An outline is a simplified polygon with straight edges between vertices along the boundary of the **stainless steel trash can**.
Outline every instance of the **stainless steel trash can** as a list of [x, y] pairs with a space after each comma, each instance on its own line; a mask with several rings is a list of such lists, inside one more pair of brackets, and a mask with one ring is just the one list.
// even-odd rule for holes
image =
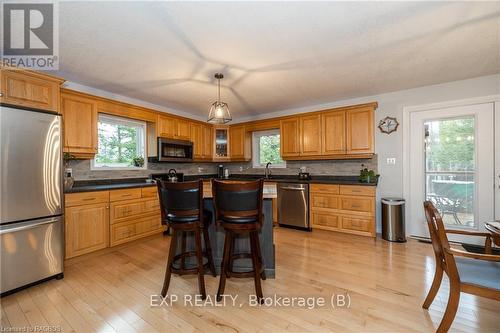
[[405, 200], [402, 198], [381, 198], [382, 206], [382, 238], [385, 240], [395, 242], [406, 242], [405, 227]]

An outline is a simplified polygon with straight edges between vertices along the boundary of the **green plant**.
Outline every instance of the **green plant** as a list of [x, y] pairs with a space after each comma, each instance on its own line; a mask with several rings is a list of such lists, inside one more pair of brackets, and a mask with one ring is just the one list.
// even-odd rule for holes
[[360, 171], [359, 180], [360, 182], [369, 183], [373, 183], [377, 182], [379, 175], [375, 174], [374, 170], [369, 169], [364, 166], [364, 164], [361, 165], [362, 169]]
[[73, 155], [67, 152], [64, 152], [63, 155], [63, 159], [66, 161], [73, 160], [77, 158]]
[[132, 159], [132, 161], [134, 166], [139, 167], [145, 166], [144, 165], [144, 158], [141, 156], [137, 156]]

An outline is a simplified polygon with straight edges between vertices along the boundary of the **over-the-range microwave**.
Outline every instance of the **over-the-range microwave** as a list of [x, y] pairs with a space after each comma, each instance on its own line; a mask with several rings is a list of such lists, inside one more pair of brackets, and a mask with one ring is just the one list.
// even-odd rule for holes
[[183, 140], [171, 139], [160, 137], [158, 137], [158, 162], [189, 162], [193, 160], [193, 144], [191, 141]]

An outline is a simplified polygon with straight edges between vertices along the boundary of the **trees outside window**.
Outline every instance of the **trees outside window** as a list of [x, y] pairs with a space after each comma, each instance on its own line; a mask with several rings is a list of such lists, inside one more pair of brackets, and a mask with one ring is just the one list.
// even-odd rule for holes
[[280, 149], [280, 135], [279, 130], [273, 130], [269, 131], [259, 131], [253, 133], [253, 168], [264, 168], [267, 163], [270, 162], [272, 163], [271, 167], [286, 167], [285, 161], [281, 158]]
[[98, 152], [95, 157], [93, 165], [94, 169], [111, 169], [115, 168], [124, 169], [128, 169], [145, 168], [145, 142], [146, 124], [143, 122], [105, 115], [99, 115], [98, 128]]

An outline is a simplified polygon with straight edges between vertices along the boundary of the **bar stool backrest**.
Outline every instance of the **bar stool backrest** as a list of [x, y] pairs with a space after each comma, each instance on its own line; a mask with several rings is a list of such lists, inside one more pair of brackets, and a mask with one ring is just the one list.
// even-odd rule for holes
[[231, 182], [214, 180], [212, 182], [212, 191], [214, 204], [216, 215], [216, 220], [234, 220], [234, 222], [242, 222], [252, 220], [261, 224], [262, 222], [263, 179], [255, 181], [243, 182]]
[[157, 180], [158, 193], [161, 209], [162, 223], [174, 220], [177, 218], [198, 217], [198, 221], [203, 221], [203, 181], [200, 179], [199, 181], [183, 182], [172, 182]]

